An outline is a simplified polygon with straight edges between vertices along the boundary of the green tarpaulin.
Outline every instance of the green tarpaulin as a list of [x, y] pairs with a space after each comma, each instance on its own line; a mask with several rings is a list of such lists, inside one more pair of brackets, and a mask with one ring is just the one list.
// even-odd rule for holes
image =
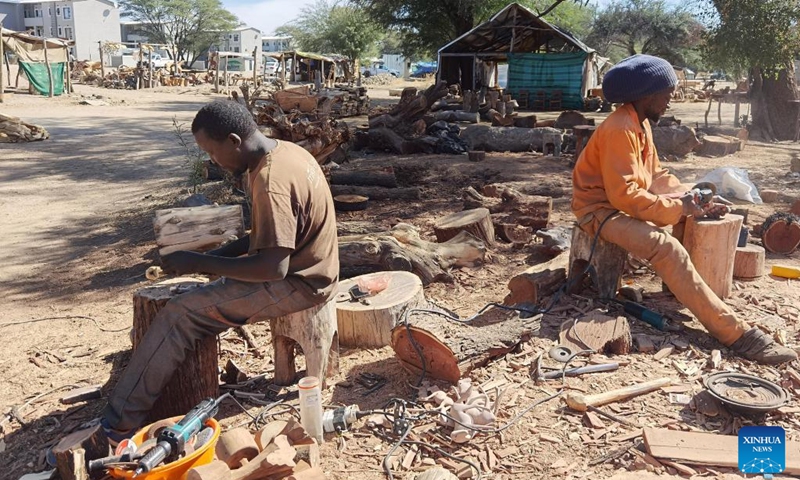
[[539, 91], [545, 91], [548, 99], [554, 90], [560, 90], [562, 94], [562, 106], [566, 109], [582, 109], [584, 94], [582, 88], [583, 72], [588, 53], [583, 52], [573, 53], [508, 53], [508, 70], [507, 91], [517, 98], [520, 90], [528, 90], [531, 99]]
[[[33, 63], [19, 61], [20, 67], [26, 75], [36, 91], [43, 95], [49, 95], [49, 78], [45, 63]], [[53, 90], [55, 96], [63, 94], [64, 88], [64, 83], [65, 63], [61, 62], [50, 64], [52, 72], [54, 86]]]

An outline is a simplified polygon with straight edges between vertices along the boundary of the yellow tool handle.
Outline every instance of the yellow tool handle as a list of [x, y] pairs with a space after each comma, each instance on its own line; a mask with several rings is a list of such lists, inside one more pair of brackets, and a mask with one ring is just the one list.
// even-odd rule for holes
[[783, 265], [773, 265], [771, 270], [772, 275], [785, 278], [794, 279], [800, 279], [800, 267], [795, 267]]

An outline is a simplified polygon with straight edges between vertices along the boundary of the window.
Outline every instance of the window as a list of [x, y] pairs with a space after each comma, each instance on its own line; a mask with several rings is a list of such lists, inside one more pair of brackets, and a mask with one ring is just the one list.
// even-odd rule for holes
[[63, 10], [63, 18], [66, 19], [71, 19], [71, 7], [64, 7]]
[[71, 40], [73, 39], [72, 28], [70, 27], [65, 27], [65, 34], [67, 39]]
[[238, 34], [234, 34], [233, 36], [233, 40], [234, 42], [238, 42], [239, 40], [239, 36]]
[[234, 47], [233, 50], [236, 53], [240, 52], [239, 51], [239, 47]]
[[36, 18], [40, 18], [42, 15], [42, 13], [40, 9], [35, 9], [35, 16]]
[[58, 7], [57, 6], [56, 11], [57, 16], [61, 16], [61, 9], [62, 8]]
[[63, 31], [62, 27], [58, 27], [58, 36], [59, 38], [63, 38]]
[[52, 8], [50, 7], [48, 7], [48, 16], [52, 16]]

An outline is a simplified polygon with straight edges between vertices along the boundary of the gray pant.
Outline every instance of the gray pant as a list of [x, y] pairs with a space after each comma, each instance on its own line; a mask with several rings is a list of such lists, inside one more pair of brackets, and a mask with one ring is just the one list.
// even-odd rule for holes
[[324, 298], [314, 299], [309, 286], [294, 276], [281, 281], [264, 283], [250, 283], [223, 278], [177, 296], [169, 301], [157, 315], [134, 352], [130, 361], [110, 397], [103, 415], [114, 429], [126, 430], [142, 426], [149, 412], [162, 390], [185, 359], [188, 352], [194, 349], [196, 342], [210, 335], [217, 335], [231, 327], [265, 320], [301, 311], [323, 302]]

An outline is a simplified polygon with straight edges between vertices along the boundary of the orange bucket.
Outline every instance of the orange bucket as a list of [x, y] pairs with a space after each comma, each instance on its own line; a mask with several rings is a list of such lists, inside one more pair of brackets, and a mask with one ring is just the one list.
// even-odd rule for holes
[[[221, 431], [219, 424], [215, 419], [211, 418], [204, 425], [213, 428], [214, 432], [210, 441], [197, 450], [185, 457], [156, 468], [149, 472], [137, 476], [135, 480], [185, 480], [187, 474], [190, 469], [194, 467], [204, 465], [212, 462], [215, 454], [215, 447], [218, 441]], [[129, 479], [133, 478], [133, 471], [118, 469], [112, 469], [110, 472], [111, 476], [117, 479]], [[131, 439], [138, 445], [141, 445], [147, 432], [152, 424], [138, 431]], [[169, 419], [176, 423], [181, 420], [184, 416], [179, 416]]]

